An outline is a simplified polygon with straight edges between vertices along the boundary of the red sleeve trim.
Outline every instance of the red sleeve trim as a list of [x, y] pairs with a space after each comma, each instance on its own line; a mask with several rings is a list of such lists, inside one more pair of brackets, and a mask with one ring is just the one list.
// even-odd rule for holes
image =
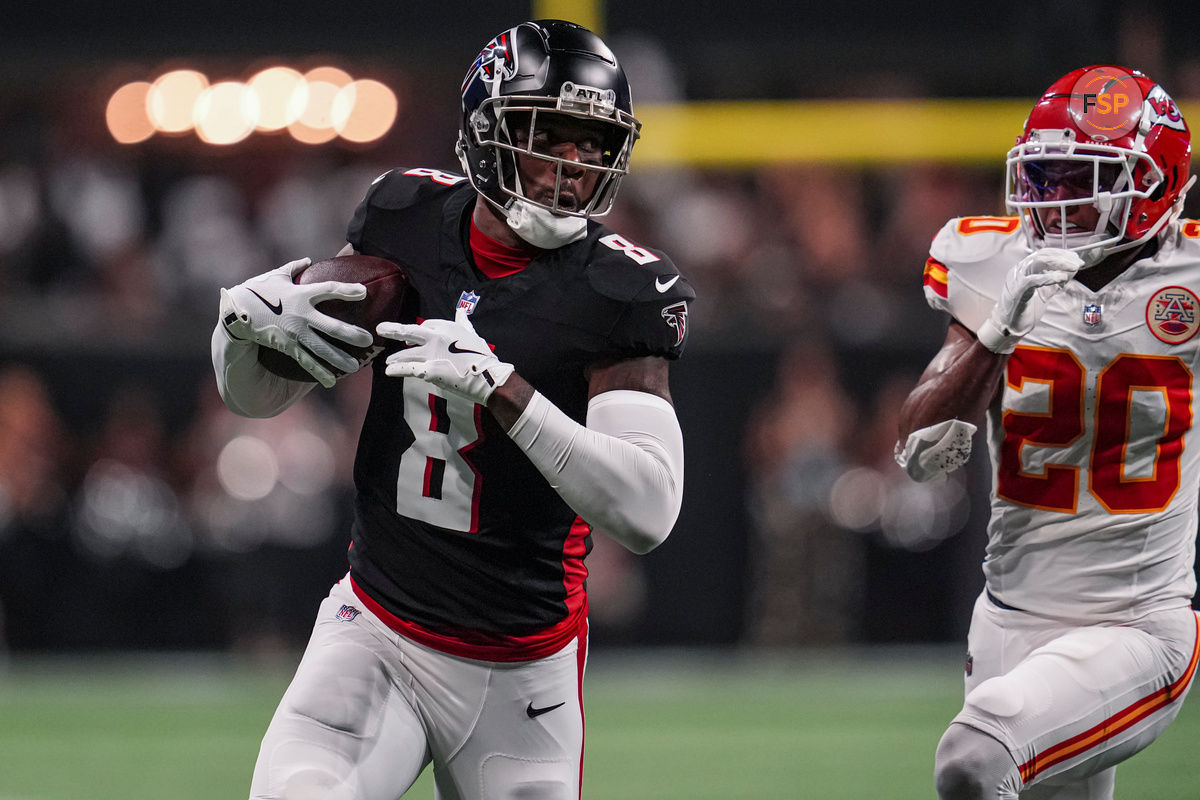
[[943, 298], [948, 298], [948, 271], [945, 265], [931, 257], [926, 260], [924, 271], [924, 286], [928, 287], [936, 294]]

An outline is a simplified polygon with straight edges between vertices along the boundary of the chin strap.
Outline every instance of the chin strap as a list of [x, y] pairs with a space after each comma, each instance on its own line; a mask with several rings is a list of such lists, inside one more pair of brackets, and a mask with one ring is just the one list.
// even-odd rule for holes
[[554, 249], [584, 238], [587, 233], [587, 219], [579, 216], [557, 216], [547, 209], [522, 199], [515, 199], [504, 212], [509, 227], [522, 239], [530, 244], [543, 249]]

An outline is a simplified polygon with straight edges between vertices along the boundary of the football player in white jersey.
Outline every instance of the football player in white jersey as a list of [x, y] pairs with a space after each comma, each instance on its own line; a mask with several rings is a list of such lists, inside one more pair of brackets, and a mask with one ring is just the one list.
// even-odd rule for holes
[[1197, 667], [1199, 622], [1192, 608], [1200, 452], [1191, 432], [1200, 385], [1200, 222], [1179, 219], [1190, 178], [1190, 132], [1172, 98], [1146, 75], [1114, 66], [1081, 68], [1056, 81], [1035, 105], [1008, 160], [1007, 204], [1014, 217], [966, 217], [950, 220], [935, 237], [925, 271], [925, 293], [930, 305], [951, 315], [946, 340], [903, 405], [896, 461], [916, 480], [935, 480], [966, 462], [977, 422], [986, 416], [993, 485], [984, 572], [986, 588], [976, 602], [969, 632], [964, 704], [936, 748], [935, 782], [941, 800], [988, 798], [1113, 798], [1115, 765], [1150, 744], [1177, 715]]

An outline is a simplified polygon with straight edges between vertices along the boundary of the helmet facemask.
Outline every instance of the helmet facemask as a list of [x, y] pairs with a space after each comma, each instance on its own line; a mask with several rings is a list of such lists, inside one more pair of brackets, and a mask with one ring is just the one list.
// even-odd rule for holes
[[[599, 217], [611, 211], [620, 183], [627, 173], [632, 146], [640, 134], [640, 122], [630, 114], [615, 107], [613, 92], [564, 82], [557, 98], [527, 95], [503, 95], [486, 98], [469, 117], [470, 145], [459, 150], [463, 157], [485, 158], [494, 162], [495, 178], [490, 183], [497, 191], [484, 193], [485, 198], [502, 210], [516, 200], [523, 200], [560, 216]], [[553, 164], [553, 191], [548, 195], [531, 196], [519, 168], [519, 157]], [[574, 176], [579, 184], [593, 183], [589, 197], [574, 197], [564, 191], [565, 181]], [[557, 130], [576, 131], [583, 128], [585, 143], [555, 140]], [[578, 160], [555, 155], [569, 142]]]
[[[1130, 220], [1139, 201], [1161, 197], [1164, 175], [1148, 154], [1131, 149], [1095, 142], [1077, 142], [1070, 131], [1047, 130], [1033, 132], [1007, 153], [1006, 206], [1019, 213], [1024, 231], [1032, 248], [1055, 247], [1078, 252], [1088, 265], [1094, 265], [1110, 254], [1136, 246], [1152, 237], [1169, 221], [1169, 214], [1140, 236], [1126, 238]], [[1097, 212], [1096, 223], [1077, 228], [1077, 222], [1067, 220], [1072, 209], [1088, 205]], [[1045, 210], [1058, 210], [1058, 230], [1048, 230], [1044, 220]]]

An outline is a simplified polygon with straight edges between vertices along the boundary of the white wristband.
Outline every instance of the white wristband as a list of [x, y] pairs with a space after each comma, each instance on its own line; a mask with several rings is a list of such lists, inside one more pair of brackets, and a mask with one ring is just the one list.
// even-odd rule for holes
[[977, 338], [982, 345], [992, 352], [999, 354], [1012, 354], [1022, 337], [1002, 329], [989, 317], [980, 326], [976, 334]]

